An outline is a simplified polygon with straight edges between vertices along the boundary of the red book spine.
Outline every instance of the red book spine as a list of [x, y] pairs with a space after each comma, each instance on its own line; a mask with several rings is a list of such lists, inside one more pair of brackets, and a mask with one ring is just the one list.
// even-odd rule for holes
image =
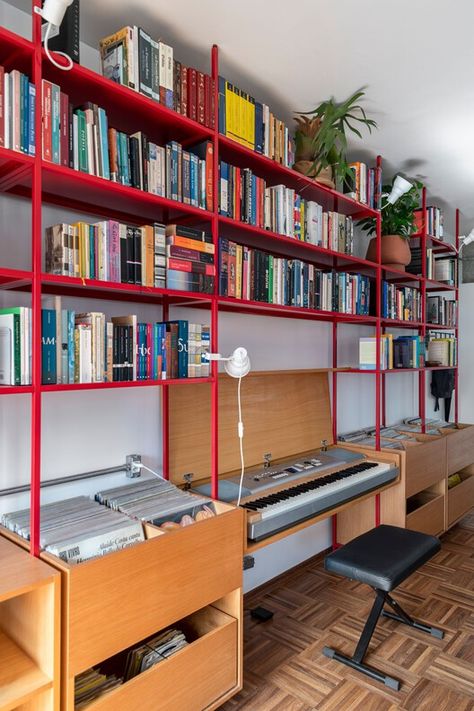
[[181, 114], [188, 116], [188, 68], [182, 65], [181, 68]]
[[173, 270], [190, 273], [200, 273], [209, 276], [215, 276], [216, 272], [215, 265], [201, 262], [190, 261], [172, 258], [168, 258], [167, 263], [167, 268]]
[[232, 242], [229, 242], [228, 272], [228, 297], [236, 297], [236, 244]]
[[188, 68], [188, 116], [192, 119], [196, 121], [197, 119], [197, 74], [196, 70], [192, 68]]
[[199, 123], [204, 125], [205, 121], [205, 80], [203, 72], [197, 72], [197, 119]]
[[60, 94], [60, 150], [61, 164], [67, 167], [69, 164], [69, 100], [67, 95], [62, 92]]
[[215, 90], [215, 79], [211, 77], [210, 80], [210, 116], [209, 127], [214, 130], [216, 123], [216, 113]]
[[4, 147], [5, 143], [4, 135], [5, 133], [5, 115], [4, 82], [4, 67], [0, 65], [0, 147]]
[[204, 108], [204, 124], [208, 127], [210, 127], [211, 102], [211, 77], [205, 73], [204, 78], [205, 91]]
[[51, 116], [51, 102], [52, 90], [51, 83], [43, 79], [42, 88], [42, 110], [43, 132], [43, 160], [52, 161], [52, 139]]
[[112, 128], [109, 128], [108, 133], [109, 158], [110, 168], [110, 179], [115, 182], [119, 181], [118, 180], [118, 159], [117, 148], [116, 133], [116, 129]]
[[241, 171], [238, 167], [235, 172], [236, 195], [234, 215], [235, 219], [239, 221], [241, 220]]
[[[21, 76], [18, 70], [12, 70], [13, 84], [13, 93], [14, 103], [13, 107], [14, 119], [13, 123], [14, 131], [13, 139], [14, 143], [13, 148], [17, 151], [21, 151]], [[10, 100], [12, 103], [12, 96]]]

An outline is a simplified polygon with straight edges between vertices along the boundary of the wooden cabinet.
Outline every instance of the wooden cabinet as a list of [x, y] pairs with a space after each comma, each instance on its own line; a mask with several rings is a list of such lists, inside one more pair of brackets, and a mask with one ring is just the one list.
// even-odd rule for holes
[[463, 424], [459, 424], [456, 430], [446, 430], [447, 460], [447, 472], [448, 476], [461, 470], [474, 462], [474, 425]]
[[19, 709], [39, 711], [59, 711], [60, 697], [59, 688], [60, 636], [60, 574], [45, 563], [32, 557], [20, 547], [0, 536], [0, 558], [2, 562], [2, 573], [0, 583], [0, 711]]
[[461, 479], [461, 483], [448, 490], [447, 496], [448, 500], [447, 513], [447, 527], [451, 526], [470, 510], [474, 504], [474, 463], [458, 472]]
[[[433, 535], [440, 535], [444, 529], [444, 518], [445, 498], [444, 494], [431, 492], [427, 491], [423, 491], [407, 501], [406, 527], [410, 529]], [[409, 501], [413, 506], [413, 510], [410, 512]]]

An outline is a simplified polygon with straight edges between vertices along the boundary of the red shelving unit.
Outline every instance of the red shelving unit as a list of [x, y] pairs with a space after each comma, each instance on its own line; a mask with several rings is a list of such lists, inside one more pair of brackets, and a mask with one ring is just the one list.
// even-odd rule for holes
[[[377, 339], [377, 362], [380, 362], [380, 335], [388, 327], [415, 329], [424, 335], [427, 329], [425, 303], [426, 291], [446, 289], [446, 285], [426, 280], [424, 271], [421, 277], [383, 266], [381, 262], [381, 217], [379, 212], [304, 176], [219, 134], [217, 116], [212, 130], [96, 73], [76, 64], [71, 72], [61, 72], [48, 62], [41, 45], [41, 20], [33, 12], [33, 42], [0, 28], [0, 63], [29, 73], [40, 97], [43, 77], [59, 84], [75, 105], [91, 101], [106, 109], [111, 127], [130, 132], [141, 130], [159, 144], [173, 138], [188, 146], [205, 139], [212, 141], [214, 149], [214, 203], [212, 211], [203, 210], [42, 160], [40, 101], [36, 115], [36, 154], [35, 158], [0, 148], [0, 190], [30, 198], [32, 207], [32, 270], [0, 268], [0, 287], [30, 291], [33, 317], [33, 377], [31, 386], [0, 388], [0, 394], [28, 393], [31, 397], [31, 553], [39, 554], [39, 513], [41, 470], [42, 395], [57, 392], [143, 387], [160, 387], [162, 408], [163, 472], [168, 475], [169, 418], [168, 405], [169, 387], [185, 387], [188, 382], [208, 383], [211, 389], [211, 464], [212, 496], [218, 497], [218, 390], [217, 363], [213, 362], [209, 378], [175, 380], [53, 385], [41, 385], [41, 299], [44, 294], [63, 294], [77, 297], [161, 304], [163, 319], [167, 321], [172, 305], [209, 308], [211, 325], [211, 351], [218, 351], [218, 312], [230, 311], [248, 314], [321, 321], [332, 324], [333, 437], [337, 439], [337, 396], [338, 374], [372, 374], [375, 378], [375, 419], [377, 448], [380, 444], [380, 427], [385, 416], [383, 411], [385, 375], [397, 372], [419, 372], [420, 416], [424, 416], [425, 369], [365, 371], [357, 368], [338, 369], [338, 328], [345, 324], [371, 326]], [[366, 274], [372, 278], [373, 315], [362, 316], [233, 299], [219, 295], [217, 278], [214, 293], [207, 295], [46, 274], [42, 270], [42, 247], [43, 243], [42, 206], [45, 202], [69, 209], [138, 224], [148, 221], [181, 221], [210, 228], [217, 254], [220, 235], [280, 255], [302, 259], [323, 267]], [[315, 200], [326, 208], [357, 218], [372, 217], [376, 220], [376, 262], [329, 250], [221, 216], [218, 211], [219, 159], [251, 169], [270, 185], [281, 184], [303, 192], [306, 198]], [[418, 285], [422, 293], [423, 312], [421, 322], [408, 322], [386, 319], [381, 317], [381, 284], [383, 279], [400, 284]], [[211, 74], [215, 81], [216, 115], [218, 103], [218, 48], [214, 46], [210, 55]], [[423, 233], [417, 236], [425, 254], [427, 241], [431, 240], [436, 249], [451, 248]], [[456, 239], [459, 233], [459, 218], [457, 214]], [[426, 212], [426, 196], [423, 192], [423, 207]], [[39, 0], [33, 0], [33, 7], [41, 5]]]

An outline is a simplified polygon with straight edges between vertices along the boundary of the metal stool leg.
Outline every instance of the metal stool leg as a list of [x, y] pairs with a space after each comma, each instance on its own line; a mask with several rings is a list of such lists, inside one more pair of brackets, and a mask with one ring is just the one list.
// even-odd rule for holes
[[443, 639], [444, 635], [443, 631], [437, 628], [413, 620], [393, 598], [388, 594], [386, 594], [386, 601], [392, 608], [395, 612], [395, 614], [389, 611], [383, 610], [382, 615], [427, 633], [439, 639]]

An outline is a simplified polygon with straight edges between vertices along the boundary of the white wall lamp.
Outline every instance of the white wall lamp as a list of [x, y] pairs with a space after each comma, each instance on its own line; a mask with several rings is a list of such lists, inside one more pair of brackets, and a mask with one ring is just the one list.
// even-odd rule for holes
[[397, 175], [393, 183], [392, 189], [390, 193], [383, 195], [386, 197], [387, 203], [381, 208], [383, 209], [390, 204], [392, 205], [396, 203], [398, 199], [411, 190], [413, 186], [413, 184], [402, 176], [401, 175]]
[[459, 256], [461, 252], [464, 247], [473, 242], [474, 242], [474, 227], [467, 236], [465, 235], [460, 236], [459, 239], [460, 245], [458, 250], [457, 251], [457, 252]]
[[224, 357], [218, 353], [205, 353], [204, 356], [207, 360], [223, 362], [226, 373], [230, 376], [238, 379], [238, 387], [237, 392], [238, 398], [238, 425], [237, 429], [239, 440], [241, 467], [241, 472], [237, 505], [240, 505], [241, 496], [245, 466], [244, 461], [243, 444], [244, 428], [242, 420], [241, 401], [241, 380], [250, 372], [251, 366], [249, 357], [246, 349], [242, 347], [237, 347], [229, 357]]
[[44, 46], [46, 54], [48, 58], [54, 66], [61, 70], [68, 71], [72, 69], [73, 63], [70, 57], [66, 54], [62, 52], [54, 52], [66, 60], [67, 64], [59, 64], [52, 55], [49, 49], [48, 44], [53, 28], [59, 28], [63, 20], [67, 8], [71, 5], [73, 0], [45, 0], [42, 8], [35, 6], [34, 11], [42, 17], [47, 24], [44, 33]]

